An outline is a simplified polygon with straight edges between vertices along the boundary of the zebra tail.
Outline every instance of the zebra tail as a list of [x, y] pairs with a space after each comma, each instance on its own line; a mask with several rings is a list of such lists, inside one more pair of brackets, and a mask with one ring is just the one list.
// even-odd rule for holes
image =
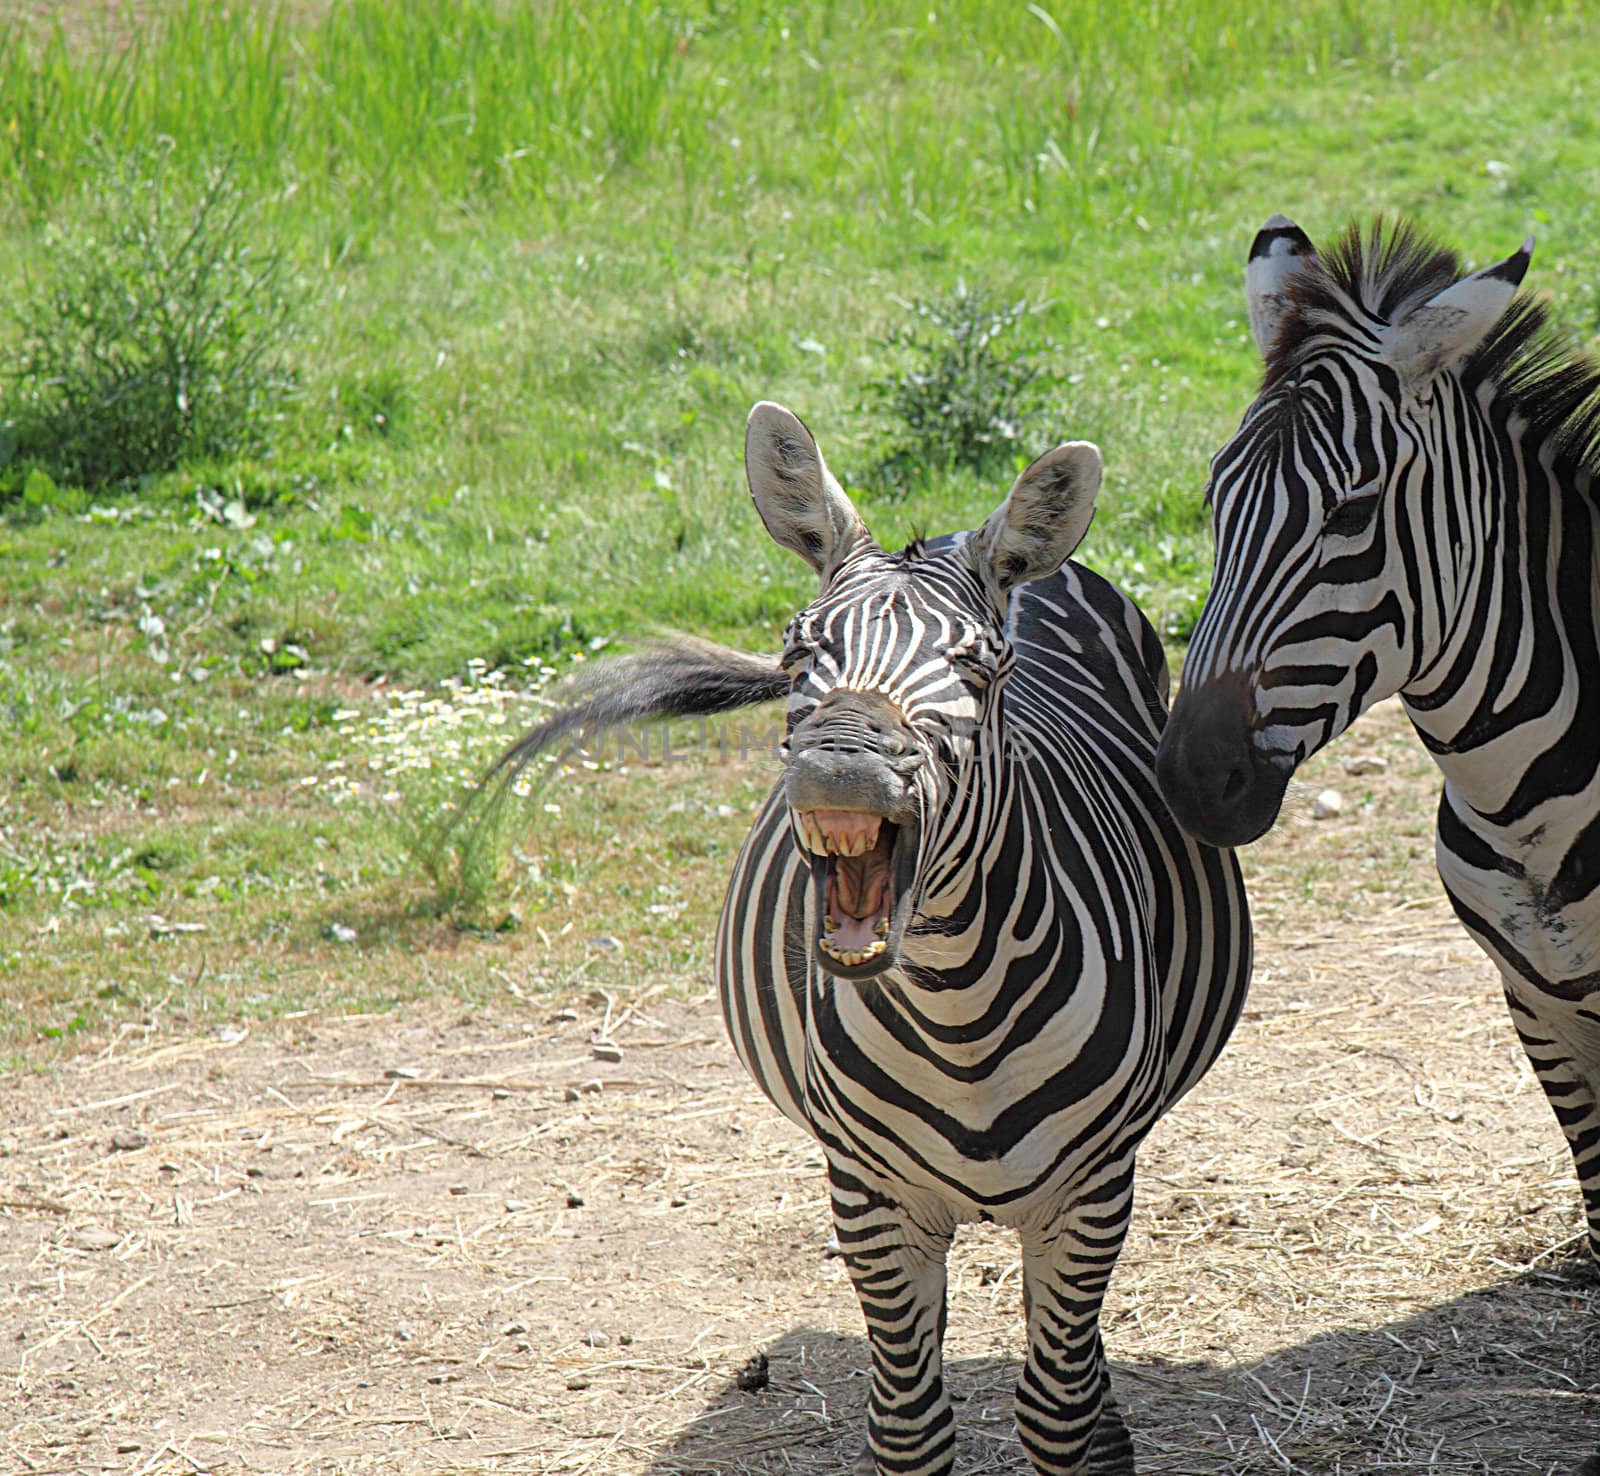
[[635, 654], [603, 660], [565, 680], [556, 690], [566, 705], [514, 742], [492, 765], [485, 782], [504, 789], [541, 756], [580, 734], [591, 738], [624, 724], [662, 718], [715, 715], [787, 695], [791, 683], [773, 657], [750, 654], [682, 635], [671, 641], [654, 641]]

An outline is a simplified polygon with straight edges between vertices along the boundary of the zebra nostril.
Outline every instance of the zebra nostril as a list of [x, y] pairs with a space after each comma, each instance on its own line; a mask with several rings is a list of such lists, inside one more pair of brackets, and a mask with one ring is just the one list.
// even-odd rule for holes
[[1241, 769], [1236, 767], [1228, 770], [1224, 777], [1221, 796], [1224, 803], [1231, 803], [1237, 801], [1248, 787], [1249, 781], [1247, 774]]

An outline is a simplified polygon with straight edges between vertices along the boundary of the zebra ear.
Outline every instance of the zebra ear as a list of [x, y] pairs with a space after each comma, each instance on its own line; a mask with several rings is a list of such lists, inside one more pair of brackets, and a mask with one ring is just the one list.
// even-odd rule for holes
[[1531, 236], [1517, 251], [1503, 261], [1467, 277], [1414, 308], [1385, 331], [1383, 356], [1409, 384], [1419, 384], [1440, 371], [1454, 368], [1482, 344], [1508, 310], [1529, 265], [1534, 243]]
[[1098, 448], [1090, 442], [1072, 442], [1057, 447], [1041, 456], [1020, 474], [1003, 504], [987, 519], [975, 537], [979, 570], [1004, 605], [1015, 586], [1056, 572], [1079, 544], [1090, 523], [1102, 474], [1102, 459]]
[[774, 540], [802, 557], [816, 571], [825, 586], [849, 552], [869, 535], [854, 507], [826, 467], [815, 440], [798, 417], [780, 405], [763, 401], [754, 406], [747, 420], [745, 459], [747, 482], [759, 515]]
[[1292, 278], [1317, 262], [1315, 248], [1307, 235], [1283, 214], [1275, 214], [1267, 220], [1253, 241], [1246, 268], [1246, 297], [1251, 332], [1259, 352], [1266, 358], [1288, 309], [1287, 290]]

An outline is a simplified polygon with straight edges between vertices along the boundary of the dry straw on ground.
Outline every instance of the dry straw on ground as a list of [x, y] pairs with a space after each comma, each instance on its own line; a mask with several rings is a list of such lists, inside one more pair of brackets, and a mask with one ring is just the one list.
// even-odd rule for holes
[[[654, 1473], [837, 1472], [860, 1447], [864, 1351], [857, 1308], [828, 1242], [819, 1155], [756, 1094], [733, 1060], [710, 998], [515, 997], [499, 1009], [349, 1017], [309, 1016], [202, 1040], [126, 1035], [52, 1073], [0, 1077], [0, 1465], [17, 1471], [167, 1473], [206, 1471]], [[1222, 1063], [1146, 1145], [1137, 1221], [1107, 1308], [1106, 1337], [1144, 1471], [1159, 1476], [1564, 1471], [1600, 1441], [1600, 1339], [1595, 1288], [1576, 1257], [1577, 1201], [1566, 1150], [1510, 1031], [1490, 969], [1466, 941], [1406, 848], [1426, 843], [1425, 773], [1392, 723], [1379, 722], [1360, 741], [1391, 761], [1335, 822], [1298, 821], [1251, 859], [1262, 926], [1260, 971], [1246, 1017]], [[1004, 1233], [968, 1231], [954, 1250], [949, 1343], [964, 1472], [1024, 1472], [1009, 1416], [1021, 1327], [1016, 1252]]]

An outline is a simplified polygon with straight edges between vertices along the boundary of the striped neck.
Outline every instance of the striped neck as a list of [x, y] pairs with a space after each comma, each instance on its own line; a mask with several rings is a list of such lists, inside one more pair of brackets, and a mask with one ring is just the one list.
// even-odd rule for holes
[[907, 933], [896, 977], [921, 1012], [952, 1026], [981, 1014], [1004, 982], [1007, 962], [999, 943], [1007, 920], [1030, 881], [1020, 870], [1029, 863], [1018, 853], [1025, 823], [1022, 808], [1025, 767], [1004, 723], [1004, 695], [999, 716], [984, 726], [938, 820], [928, 828], [917, 914]]
[[1454, 798], [1478, 814], [1485, 824], [1529, 844], [1547, 826], [1547, 810], [1594, 786], [1600, 755], [1600, 590], [1595, 553], [1600, 530], [1590, 475], [1572, 470], [1549, 444], [1531, 440], [1516, 420], [1497, 416], [1489, 389], [1484, 388], [1455, 432], [1474, 457], [1466, 466], [1452, 466], [1452, 524], [1435, 528], [1436, 587], [1451, 588], [1452, 617], [1436, 652], [1400, 692], [1412, 722], [1446, 777]]

